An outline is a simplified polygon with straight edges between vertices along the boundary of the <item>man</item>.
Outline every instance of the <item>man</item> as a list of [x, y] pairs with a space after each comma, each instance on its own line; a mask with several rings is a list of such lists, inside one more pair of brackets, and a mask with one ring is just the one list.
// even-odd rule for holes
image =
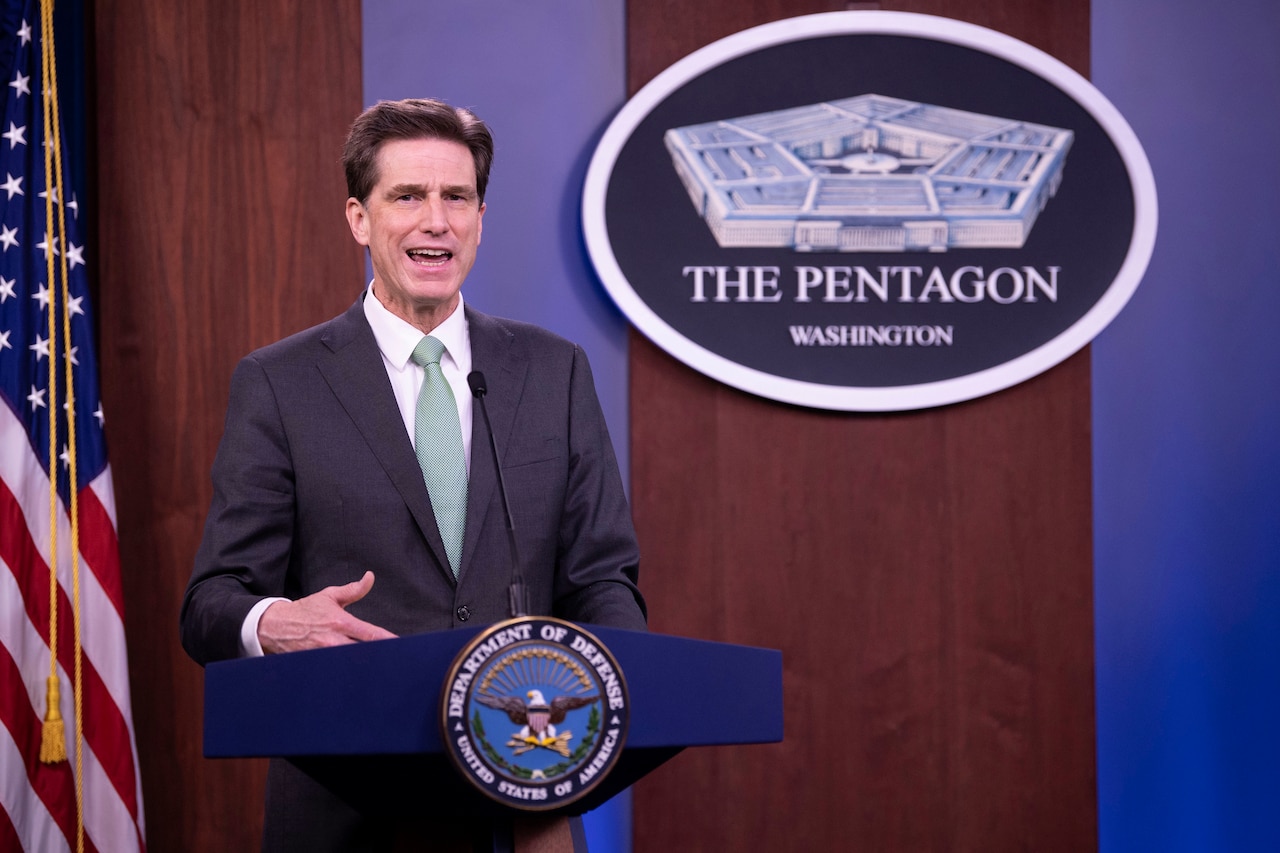
[[[646, 611], [637, 584], [638, 550], [615, 459], [585, 356], [575, 345], [531, 325], [487, 316], [465, 305], [460, 291], [480, 244], [492, 145], [488, 128], [470, 112], [433, 100], [383, 102], [363, 113], [352, 126], [343, 154], [349, 193], [345, 213], [355, 240], [370, 250], [373, 283], [344, 315], [246, 356], [234, 373], [224, 435], [213, 468], [214, 497], [181, 612], [182, 645], [197, 662], [342, 644], [506, 619], [512, 566], [496, 472], [483, 419], [473, 416], [467, 375], [480, 370], [488, 382], [487, 402], [509, 494], [530, 612], [643, 631]], [[279, 849], [375, 849], [384, 815], [371, 816], [366, 785], [345, 789], [333, 769], [274, 761], [269, 775], [265, 847]]]

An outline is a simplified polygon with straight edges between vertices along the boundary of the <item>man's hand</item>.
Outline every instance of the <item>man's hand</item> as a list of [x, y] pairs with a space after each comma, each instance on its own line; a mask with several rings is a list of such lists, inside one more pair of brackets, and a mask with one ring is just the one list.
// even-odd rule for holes
[[367, 571], [361, 579], [341, 586], [332, 586], [295, 601], [278, 601], [263, 612], [258, 625], [258, 637], [264, 652], [269, 654], [348, 644], [363, 641], [395, 638], [394, 634], [378, 626], [363, 621], [347, 613], [344, 608], [364, 597], [374, 585], [374, 574]]

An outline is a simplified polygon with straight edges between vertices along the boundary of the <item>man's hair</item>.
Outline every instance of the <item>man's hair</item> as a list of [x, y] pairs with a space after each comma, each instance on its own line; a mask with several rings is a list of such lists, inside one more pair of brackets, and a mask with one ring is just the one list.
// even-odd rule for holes
[[342, 158], [349, 196], [365, 204], [378, 179], [378, 156], [383, 144], [391, 140], [438, 139], [458, 142], [470, 150], [475, 165], [477, 194], [480, 202], [484, 201], [493, 154], [492, 136], [484, 122], [468, 110], [433, 99], [406, 99], [397, 101], [382, 101], [364, 111], [353, 123], [344, 146]]

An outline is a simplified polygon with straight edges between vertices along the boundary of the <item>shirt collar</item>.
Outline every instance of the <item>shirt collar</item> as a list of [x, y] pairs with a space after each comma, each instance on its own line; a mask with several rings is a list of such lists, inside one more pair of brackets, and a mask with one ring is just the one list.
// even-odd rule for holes
[[[364, 312], [373, 332], [378, 347], [386, 361], [397, 370], [404, 371], [410, 363], [410, 356], [424, 335], [421, 331], [401, 318], [391, 313], [378, 299], [371, 284], [363, 301]], [[453, 313], [430, 333], [445, 345], [446, 359], [451, 358], [459, 370], [465, 375], [471, 370], [471, 359], [468, 328], [464, 316], [462, 295], [460, 293], [458, 304]]]

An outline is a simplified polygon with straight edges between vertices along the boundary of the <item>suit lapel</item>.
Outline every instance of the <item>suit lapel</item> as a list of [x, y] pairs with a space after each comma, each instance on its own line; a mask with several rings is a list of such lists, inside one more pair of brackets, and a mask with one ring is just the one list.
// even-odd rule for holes
[[[527, 360], [522, 357], [515, 336], [501, 321], [466, 306], [474, 370], [484, 373], [488, 389], [485, 399], [499, 456], [503, 457], [514, 423], [527, 372]], [[486, 522], [505, 530], [506, 521], [502, 514], [500, 497], [495, 501], [498, 477], [482, 412], [478, 401], [473, 412], [471, 458], [466, 529], [464, 540], [462, 574], [466, 572], [477, 547], [482, 529]], [[494, 506], [495, 518], [487, 519], [490, 506]]]
[[318, 367], [335, 396], [364, 438], [372, 452], [401, 496], [427, 542], [439, 569], [452, 581], [453, 577], [436, 523], [422, 474], [392, 392], [376, 342], [364, 316], [362, 303], [360, 299], [346, 313], [332, 322], [322, 338], [332, 355], [319, 361]]

